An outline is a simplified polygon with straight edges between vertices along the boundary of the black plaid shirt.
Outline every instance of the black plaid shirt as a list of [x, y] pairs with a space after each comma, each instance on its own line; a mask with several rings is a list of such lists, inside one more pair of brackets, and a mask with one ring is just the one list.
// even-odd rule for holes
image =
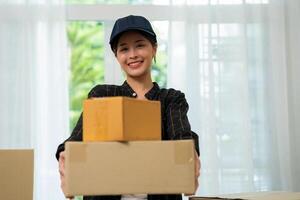
[[[154, 82], [154, 86], [144, 95], [149, 100], [158, 100], [161, 102], [162, 130], [162, 139], [165, 140], [192, 139], [194, 139], [195, 143], [195, 148], [199, 156], [198, 136], [191, 130], [187, 115], [188, 108], [188, 104], [183, 93], [179, 91], [172, 89], [163, 89], [159, 88], [158, 84]], [[136, 98], [136, 94], [134, 90], [130, 87], [126, 80], [121, 86], [111, 85], [98, 85], [93, 88], [88, 94], [88, 98], [97, 97], [124, 96], [129, 97]], [[82, 141], [82, 115], [81, 115], [70, 137], [63, 143], [59, 145], [56, 154], [56, 158], [59, 159], [59, 153], [64, 150], [64, 143], [67, 141]], [[181, 194], [176, 195], [148, 195], [148, 200], [181, 200], [182, 198]], [[118, 195], [119, 196], [104, 196], [84, 197], [84, 200], [120, 200], [122, 196]]]

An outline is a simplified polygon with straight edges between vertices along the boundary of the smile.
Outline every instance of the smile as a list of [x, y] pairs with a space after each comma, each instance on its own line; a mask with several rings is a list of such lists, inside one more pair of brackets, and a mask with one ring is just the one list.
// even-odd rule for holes
[[128, 66], [132, 68], [136, 68], [140, 66], [143, 62], [144, 61], [134, 61], [136, 62], [132, 62], [128, 63]]

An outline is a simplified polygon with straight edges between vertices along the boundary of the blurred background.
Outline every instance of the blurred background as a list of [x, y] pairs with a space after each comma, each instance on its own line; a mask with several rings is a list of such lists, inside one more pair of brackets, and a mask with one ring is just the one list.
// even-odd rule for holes
[[190, 106], [188, 114], [192, 128], [199, 135], [202, 167], [199, 187], [196, 195], [212, 195], [245, 192], [282, 190], [289, 191], [300, 191], [300, 66], [300, 23], [300, 1], [296, 0], [0, 0], [0, 148], [33, 148], [35, 152], [35, 200], [64, 199], [60, 186], [57, 162], [55, 158], [56, 147], [68, 137], [82, 110], [82, 100], [86, 98], [89, 90], [96, 84], [123, 84], [124, 77], [108, 43], [110, 34], [114, 21], [118, 18], [131, 14], [144, 16], [150, 20], [158, 36], [158, 49], [157, 60], [152, 69], [153, 80], [163, 87], [179, 89], [185, 93]]

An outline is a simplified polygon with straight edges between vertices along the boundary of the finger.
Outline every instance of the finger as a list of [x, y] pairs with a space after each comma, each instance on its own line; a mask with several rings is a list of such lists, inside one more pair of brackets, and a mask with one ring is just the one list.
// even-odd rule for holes
[[63, 152], [60, 152], [59, 157], [61, 158], [65, 158], [65, 151], [61, 151]]
[[64, 171], [64, 166], [63, 162], [59, 162], [59, 170]]
[[198, 183], [198, 179], [196, 177], [195, 182], [195, 191], [192, 193], [184, 193], [184, 196], [191, 196], [195, 195], [199, 185]]
[[197, 179], [200, 175], [200, 170], [196, 170], [196, 174], [195, 175]]
[[60, 177], [60, 179], [64, 178], [65, 176], [63, 172], [59, 171]]
[[63, 168], [59, 167], [59, 172], [60, 176], [64, 177], [65, 175], [65, 170]]
[[198, 182], [199, 177], [200, 176], [196, 174], [195, 181], [195, 190], [193, 194], [193, 195], [196, 194], [197, 190], [199, 186], [199, 180]]
[[195, 183], [195, 193], [197, 191], [199, 184], [198, 178], [196, 178]]
[[65, 185], [65, 182], [63, 177], [61, 180], [61, 185], [60, 186], [64, 194]]
[[195, 162], [196, 166], [195, 169], [196, 167], [196, 177], [199, 177], [200, 175], [201, 163], [199, 158], [197, 157]]
[[65, 157], [64, 152], [62, 152], [60, 153], [59, 162], [59, 167], [60, 167], [64, 168], [65, 161]]
[[59, 162], [59, 172], [61, 176], [64, 176], [65, 172], [64, 174], [65, 170], [65, 165], [64, 164], [65, 160], [65, 156], [64, 152], [62, 152], [60, 153]]

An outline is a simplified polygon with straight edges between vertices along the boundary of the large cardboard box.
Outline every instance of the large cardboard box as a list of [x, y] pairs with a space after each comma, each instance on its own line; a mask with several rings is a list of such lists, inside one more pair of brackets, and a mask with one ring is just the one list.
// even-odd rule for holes
[[33, 176], [34, 160], [33, 150], [0, 150], [0, 193], [1, 199], [10, 200], [15, 200], [19, 199], [26, 200], [33, 200]]
[[190, 197], [189, 200], [300, 200], [300, 192], [292, 192], [276, 191], [272, 191], [270, 192], [262, 192], [246, 193], [242, 193], [232, 194], [222, 195], [214, 197]]
[[68, 196], [81, 195], [104, 195], [127, 194], [166, 194], [193, 193], [195, 189], [194, 145], [192, 140], [180, 140], [175, 141], [145, 141], [123, 142], [67, 142], [65, 147], [66, 154], [65, 167], [66, 183], [65, 194]]
[[161, 115], [160, 102], [158, 101], [138, 100], [133, 98], [123, 97], [107, 97], [103, 98], [97, 98], [85, 100], [83, 107], [83, 141], [122, 141], [145, 140], [161, 140]]

